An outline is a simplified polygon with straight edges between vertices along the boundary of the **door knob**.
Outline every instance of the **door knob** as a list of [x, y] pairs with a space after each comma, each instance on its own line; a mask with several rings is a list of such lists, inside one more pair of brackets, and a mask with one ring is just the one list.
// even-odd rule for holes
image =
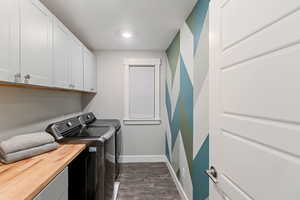
[[206, 170], [205, 171], [205, 172], [212, 181], [216, 184], [218, 183], [217, 177], [218, 179], [218, 174], [215, 168], [212, 166], [210, 169]]

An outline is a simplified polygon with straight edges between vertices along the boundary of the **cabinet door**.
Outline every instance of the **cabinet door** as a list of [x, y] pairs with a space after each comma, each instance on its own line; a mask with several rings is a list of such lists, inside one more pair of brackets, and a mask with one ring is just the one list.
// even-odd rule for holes
[[0, 33], [0, 81], [4, 81], [15, 82], [20, 69], [19, 68], [19, 9], [18, 0], [0, 0], [0, 25], [1, 23]]
[[68, 168], [66, 168], [59, 174], [45, 187], [33, 200], [66, 200], [68, 197]]
[[24, 79], [25, 83], [37, 85], [50, 86], [52, 81], [52, 70], [51, 37], [51, 13], [37, 0], [21, 0], [21, 73]]
[[93, 79], [92, 81], [93, 75], [93, 71], [92, 67], [93, 64], [92, 55], [88, 50], [84, 50], [84, 90], [87, 91], [92, 91], [93, 83]]
[[94, 54], [92, 57], [92, 78], [93, 76], [92, 81], [92, 89], [93, 89], [92, 91], [96, 93], [97, 91], [97, 84], [98, 84], [97, 80], [98, 76], [97, 67], [97, 58]]
[[97, 87], [96, 86], [97, 81], [96, 79], [97, 75], [96, 60], [95, 56], [89, 51], [86, 48], [84, 51], [84, 90], [87, 91], [92, 92], [96, 92]]
[[70, 80], [70, 62], [69, 41], [69, 33], [68, 31], [62, 23], [55, 19], [54, 18], [53, 25], [53, 76], [54, 84], [56, 87], [65, 88], [69, 88], [71, 83]]
[[73, 88], [74, 89], [79, 90], [83, 90], [84, 69], [83, 64], [83, 52], [82, 45], [75, 39], [71, 38], [70, 42], [71, 60], [71, 80]]

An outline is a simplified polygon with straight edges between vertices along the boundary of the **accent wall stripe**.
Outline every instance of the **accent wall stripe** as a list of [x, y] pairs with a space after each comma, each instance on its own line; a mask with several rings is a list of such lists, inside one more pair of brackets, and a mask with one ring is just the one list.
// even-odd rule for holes
[[203, 144], [193, 162], [192, 180], [193, 182], [193, 196], [195, 200], [202, 200], [206, 199], [209, 195], [209, 181], [208, 176], [203, 171], [209, 168], [209, 136], [207, 136]]
[[[171, 161], [171, 159], [170, 159], [170, 152], [169, 151], [168, 139], [166, 134], [165, 142], [167, 143], [165, 144], [165, 152], [166, 152], [166, 156], [169, 161]], [[166, 133], [167, 134], [167, 133]]]
[[193, 33], [194, 37], [194, 44], [195, 44], [194, 48], [194, 52], [196, 52], [196, 51], [198, 44], [199, 39], [201, 35], [201, 31], [206, 17], [209, 5], [210, 0], [198, 0], [193, 10], [187, 19], [186, 22], [190, 28]]
[[172, 74], [172, 81], [173, 83], [175, 73], [177, 66], [177, 62], [180, 52], [180, 32], [178, 32], [169, 47], [166, 51], [167, 56], [168, 58], [169, 64]]

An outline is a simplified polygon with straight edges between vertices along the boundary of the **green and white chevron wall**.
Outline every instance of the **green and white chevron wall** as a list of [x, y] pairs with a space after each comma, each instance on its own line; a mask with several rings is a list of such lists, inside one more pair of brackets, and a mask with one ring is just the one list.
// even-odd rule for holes
[[209, 188], [209, 182], [203, 171], [209, 167], [209, 139], [208, 135], [209, 127], [209, 118], [208, 114], [209, 106], [208, 73], [209, 61], [208, 12], [209, 0], [198, 0], [193, 10], [170, 45], [166, 52], [168, 63], [166, 83], [165, 114], [166, 140], [166, 154], [182, 186], [190, 200], [203, 200], [208, 198]]

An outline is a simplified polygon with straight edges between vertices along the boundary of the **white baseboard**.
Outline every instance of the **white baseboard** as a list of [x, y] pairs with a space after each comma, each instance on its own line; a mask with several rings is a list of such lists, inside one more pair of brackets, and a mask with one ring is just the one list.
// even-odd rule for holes
[[189, 200], [179, 180], [178, 179], [176, 174], [169, 161], [165, 155], [127, 155], [123, 156], [120, 156], [120, 162], [123, 163], [139, 163], [144, 162], [148, 163], [159, 162], [165, 162], [171, 175], [173, 180], [174, 180], [176, 187], [182, 199], [183, 200]]
[[165, 157], [165, 162], [167, 166], [174, 181], [178, 191], [180, 195], [183, 200], [189, 200], [179, 180], [178, 179], [176, 174], [174, 170], [166, 156]]
[[120, 156], [120, 163], [139, 163], [144, 162], [148, 163], [159, 162], [165, 162], [165, 155], [122, 155], [124, 156]]

